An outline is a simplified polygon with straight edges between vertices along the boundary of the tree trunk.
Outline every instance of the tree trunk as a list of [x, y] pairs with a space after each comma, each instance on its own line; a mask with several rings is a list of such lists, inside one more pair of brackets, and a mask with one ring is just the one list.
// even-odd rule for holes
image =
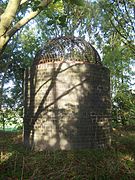
[[13, 35], [25, 25], [31, 20], [34, 18], [44, 9], [53, 1], [51, 0], [41, 0], [41, 2], [35, 11], [31, 11], [26, 17], [24, 17], [18, 21], [18, 22], [13, 25], [12, 24], [19, 9], [23, 3], [27, 2], [27, 0], [9, 0], [7, 7], [6, 8], [4, 12], [3, 10], [1, 15], [0, 13], [0, 58], [7, 44]]
[[26, 124], [24, 125], [23, 136], [23, 142], [25, 147], [30, 148], [31, 144], [30, 143], [30, 130], [28, 126], [30, 125]]
[[0, 61], [1, 63], [1, 58], [4, 51], [9, 40], [7, 42], [5, 38], [5, 40], [1, 40], [2, 38], [0, 36]]

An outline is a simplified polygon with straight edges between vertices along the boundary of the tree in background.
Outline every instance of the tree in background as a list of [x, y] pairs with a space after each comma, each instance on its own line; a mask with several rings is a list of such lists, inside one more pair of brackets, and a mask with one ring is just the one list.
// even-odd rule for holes
[[125, 90], [125, 92], [123, 86], [120, 91], [120, 88], [119, 90], [115, 96], [114, 95], [113, 102], [113, 109], [112, 113], [114, 122], [114, 125], [122, 124], [123, 125], [134, 125], [135, 123], [135, 115], [134, 117], [135, 111], [135, 94], [130, 90]]
[[[24, 0], [11, 0], [7, 1], [4, 1], [0, 2], [0, 68], [0, 110], [2, 113], [2, 106], [4, 103], [4, 84], [8, 82], [10, 78], [7, 78], [8, 75], [12, 68], [14, 63], [16, 61], [16, 63], [16, 64], [21, 63], [21, 59], [20, 56], [17, 60], [14, 59], [15, 53], [19, 54], [20, 53], [16, 50], [18, 49], [17, 38], [18, 35], [14, 36], [18, 31], [32, 19], [35, 17], [53, 1], [51, 0], [46, 0], [40, 1], [36, 0], [32, 1]], [[7, 46], [7, 48], [4, 54], [4, 51]], [[11, 41], [11, 42], [8, 41], [12, 40]]]
[[[66, 1], [59, 0], [42, 0], [44, 1], [38, 0], [31, 1], [25, 0], [10, 0], [8, 1], [1, 1], [0, 4], [0, 62], [1, 60], [0, 67], [0, 109], [2, 116], [6, 113], [5, 108], [16, 110], [23, 106], [22, 101], [23, 101], [22, 96], [23, 69], [29, 66], [34, 58], [36, 52], [42, 45], [42, 37], [45, 41], [45, 35], [41, 37], [38, 34], [40, 27], [35, 25], [35, 21], [28, 23], [30, 21], [38, 15], [41, 11], [46, 10], [46, 13], [43, 14], [44, 17], [50, 11], [49, 18], [53, 20], [54, 18], [54, 14], [60, 12], [62, 13], [64, 5], [63, 5], [65, 1], [69, 4], [74, 4], [81, 5], [83, 1], [71, 0], [65, 0]], [[4, 85], [12, 81], [13, 86], [7, 89]], [[44, 31], [46, 35], [46, 39], [50, 38], [47, 33], [47, 31]], [[47, 26], [50, 23], [48, 22]], [[36, 27], [35, 29], [34, 24]], [[62, 23], [62, 18], [61, 21]], [[2, 109], [3, 106], [3, 111]]]
[[111, 72], [112, 95], [113, 118], [114, 122], [118, 122], [123, 125], [129, 124], [134, 122], [134, 118], [133, 114], [135, 114], [134, 96], [134, 92], [132, 89], [133, 86], [132, 81], [134, 79], [135, 73], [133, 69], [134, 64], [133, 60], [135, 51], [134, 40], [134, 31], [135, 33], [134, 24], [134, 18], [135, 14], [134, 12], [135, 8], [134, 3], [132, 0], [127, 1], [123, 0], [119, 1], [109, 0], [110, 1], [103, 0], [99, 0], [99, 6], [101, 10], [101, 15], [100, 19], [101, 23], [101, 33], [104, 38], [104, 43], [102, 44], [103, 60], [104, 64], [109, 68]]
[[[23, 69], [29, 66], [34, 58], [36, 51], [42, 47], [47, 39], [48, 39], [62, 35], [79, 35], [86, 38], [100, 51], [103, 57], [103, 64], [109, 68], [111, 72], [111, 78], [113, 97], [113, 109], [115, 114], [115, 109], [119, 106], [121, 110], [120, 114], [126, 112], [125, 107], [118, 104], [122, 99], [125, 104], [127, 101], [132, 101], [133, 97], [132, 95], [128, 97], [126, 102], [118, 92], [122, 92], [124, 98], [127, 91], [130, 92], [131, 87], [131, 79], [134, 75], [131, 67], [133, 64], [134, 52], [133, 35], [134, 29], [133, 25], [134, 7], [133, 0], [125, 1], [101, 0], [84, 2], [83, 0], [61, 0], [43, 1], [47, 3], [42, 9], [40, 5], [41, 1], [36, 0], [32, 1], [22, 0], [17, 7], [15, 14], [7, 29], [5, 29], [5, 35], [0, 36], [2, 40], [9, 34], [7, 33], [14, 31], [7, 39], [5, 44], [1, 50], [2, 55], [1, 58], [0, 71], [1, 89], [0, 104], [8, 104], [9, 110], [12, 103], [12, 109], [23, 107], [22, 91]], [[9, 1], [4, 1], [1, 3], [2, 9], [0, 9], [1, 17], [4, 17], [3, 9], [6, 9], [7, 5]], [[11, 82], [12, 81], [15, 85], [9, 89], [3, 88], [5, 83]], [[117, 115], [118, 119], [114, 114], [114, 120], [121, 119], [122, 122], [123, 117], [126, 117], [126, 121], [130, 116]], [[25, 19], [25, 24], [17, 26], [20, 22], [24, 22]], [[7, 92], [11, 95], [8, 102]], [[36, 15], [28, 19], [30, 14]], [[133, 109], [129, 104], [130, 109]], [[9, 100], [13, 98], [13, 101]], [[120, 98], [116, 97], [120, 96]], [[1, 27], [1, 20], [0, 25]]]
[[[6, 6], [4, 11], [2, 13], [2, 9], [1, 7], [0, 25], [0, 54], [2, 54], [6, 46], [9, 41], [18, 30], [20, 29], [32, 19], [35, 17], [45, 8], [53, 1], [51, 0], [46, 0], [40, 1], [36, 0], [32, 1], [24, 0], [9, 0], [7, 3], [7, 0], [5, 4], [3, 1], [2, 7]], [[19, 15], [19, 17], [18, 19], [17, 15]], [[22, 14], [20, 15], [18, 14]]]

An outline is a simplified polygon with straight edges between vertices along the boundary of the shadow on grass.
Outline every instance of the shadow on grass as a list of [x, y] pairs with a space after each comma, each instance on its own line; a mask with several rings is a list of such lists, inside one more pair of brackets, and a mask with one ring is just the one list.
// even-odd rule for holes
[[0, 147], [4, 146], [5, 148], [3, 153], [7, 154], [8, 158], [0, 162], [0, 179], [4, 180], [8, 179], [13, 180], [17, 179], [42, 180], [46, 179], [53, 180], [65, 179], [78, 180], [88, 179], [93, 180], [99, 179], [103, 180], [114, 179], [114, 180], [118, 179], [122, 179], [126, 180], [131, 179], [135, 180], [135, 163], [134, 159], [135, 151], [134, 146], [135, 148], [135, 139], [134, 132], [128, 132], [124, 130], [119, 130], [117, 133], [115, 132], [114, 142], [116, 140], [115, 145], [111, 149], [99, 150], [90, 150], [68, 151], [49, 151], [35, 152], [24, 148], [21, 143], [21, 134], [17, 133], [7, 133], [3, 135], [0, 131]]
[[134, 126], [130, 127], [132, 126], [128, 126], [124, 127], [114, 130], [113, 136], [114, 134], [114, 140], [113, 138], [115, 148], [119, 150], [118, 151], [125, 153], [131, 154], [134, 158], [135, 160], [135, 128]]

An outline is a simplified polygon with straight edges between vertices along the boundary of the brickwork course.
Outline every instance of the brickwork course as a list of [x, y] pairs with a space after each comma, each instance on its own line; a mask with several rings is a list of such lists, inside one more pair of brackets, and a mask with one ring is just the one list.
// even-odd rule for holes
[[[43, 55], [37, 58], [31, 68], [26, 70], [25, 75], [25, 99], [24, 122], [24, 143], [32, 146], [35, 150], [54, 149], [70, 150], [71, 149], [80, 149], [103, 148], [110, 146], [111, 140], [110, 134], [111, 114], [110, 82], [110, 71], [100, 63], [97, 63], [99, 59], [92, 62], [78, 58], [73, 59], [62, 59], [57, 56], [57, 61], [50, 59], [56, 58], [56, 56], [50, 56], [49, 62], [45, 56], [47, 54]], [[95, 58], [99, 58], [99, 56], [95, 56]]]

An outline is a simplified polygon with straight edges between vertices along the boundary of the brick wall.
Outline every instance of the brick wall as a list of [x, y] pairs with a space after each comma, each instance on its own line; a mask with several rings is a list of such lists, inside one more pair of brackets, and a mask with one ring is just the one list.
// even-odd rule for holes
[[36, 150], [51, 149], [79, 149], [98, 148], [102, 148], [110, 145], [110, 124], [111, 118], [110, 113], [111, 109], [110, 94], [110, 83], [109, 70], [101, 65], [96, 64], [69, 62], [56, 62], [52, 63], [40, 64], [34, 67], [27, 71], [26, 75], [25, 86], [25, 96], [24, 135], [28, 130], [30, 133], [30, 143]]

